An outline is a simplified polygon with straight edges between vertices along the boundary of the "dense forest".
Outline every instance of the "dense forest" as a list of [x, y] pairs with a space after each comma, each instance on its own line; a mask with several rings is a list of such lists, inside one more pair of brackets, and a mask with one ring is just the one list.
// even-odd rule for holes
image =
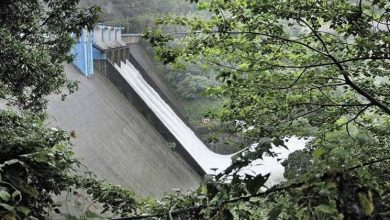
[[130, 0], [132, 1], [124, 0], [114, 0], [110, 1], [102, 0], [81, 0], [80, 5], [84, 7], [95, 5], [97, 5], [101, 7], [103, 13], [99, 20], [107, 24], [123, 26], [125, 28], [124, 32], [135, 33], [142, 33], [148, 29], [155, 27], [154, 20], [165, 15], [172, 14], [186, 14], [195, 11], [196, 7], [188, 2], [179, 0]]

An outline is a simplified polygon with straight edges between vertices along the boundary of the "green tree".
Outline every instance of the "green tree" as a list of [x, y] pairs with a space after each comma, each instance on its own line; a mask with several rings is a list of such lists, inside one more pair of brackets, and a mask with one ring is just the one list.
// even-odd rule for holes
[[[195, 0], [199, 9], [207, 11], [208, 17], [167, 17], [156, 22], [165, 25], [175, 25], [188, 31], [177, 46], [169, 42], [175, 37], [158, 31], [148, 33], [147, 36], [165, 63], [177, 61], [207, 62], [219, 72], [218, 76], [224, 84], [208, 91], [212, 94], [225, 97], [226, 101], [220, 115], [222, 121], [240, 121], [236, 128], [237, 132], [243, 132], [259, 145], [256, 152], [245, 151], [233, 160], [233, 165], [210, 184], [209, 200], [215, 214], [236, 206], [238, 201], [252, 201], [251, 197], [265, 197], [274, 206], [270, 208], [270, 217], [309, 219], [350, 219], [385, 218], [389, 212], [389, 176], [385, 174], [388, 168], [390, 107], [389, 73], [390, 60], [390, 4], [384, 0], [367, 1], [363, 0], [353, 1], [284, 0], [280, 1], [220, 0]], [[303, 174], [265, 192], [258, 192], [266, 181], [267, 175], [239, 177], [238, 170], [266, 154], [274, 155], [270, 145], [284, 146], [283, 140], [294, 135], [311, 139], [307, 147], [310, 165]], [[255, 213], [256, 206], [251, 205], [251, 211]], [[263, 203], [264, 199], [252, 203]], [[224, 184], [227, 178], [231, 184]]]
[[70, 175], [73, 171], [74, 166], [78, 164], [70, 148], [70, 138], [66, 132], [54, 128], [50, 129], [46, 128], [44, 114], [47, 102], [46, 97], [53, 93], [60, 94], [65, 87], [72, 93], [77, 87], [77, 83], [67, 80], [63, 68], [63, 63], [72, 61], [72, 56], [68, 53], [83, 28], [91, 28], [98, 17], [98, 8], [94, 7], [84, 10], [77, 8], [78, 1], [38, 0], [21, 1], [5, 0], [0, 3], [0, 73], [0, 103], [13, 106], [14, 111], [0, 109], [0, 217], [6, 219], [44, 218], [48, 208], [53, 206], [53, 195], [57, 195], [63, 190], [71, 185]]
[[94, 200], [105, 203], [103, 212], [109, 209], [116, 214], [123, 212], [131, 213], [135, 206], [134, 194], [119, 187], [99, 181], [93, 176], [77, 176], [75, 170], [79, 164], [70, 148], [70, 136], [64, 131], [54, 128], [48, 128], [45, 111], [47, 102], [47, 96], [54, 93], [59, 95], [65, 88], [72, 92], [77, 88], [77, 82], [69, 81], [64, 73], [63, 64], [72, 61], [72, 56], [69, 52], [83, 29], [91, 29], [98, 18], [99, 9], [95, 7], [84, 9], [78, 7], [78, 0], [5, 0], [0, 2], [0, 103], [12, 106], [7, 110], [0, 108], [0, 219], [44, 219], [50, 209], [55, 208], [53, 198], [65, 190], [75, 187], [87, 190]]
[[293, 152], [289, 155], [287, 160], [283, 161], [282, 164], [283, 165], [285, 169], [284, 176], [286, 179], [291, 179], [295, 178], [300, 175], [304, 174], [309, 168], [311, 164], [310, 161], [311, 157], [310, 153], [307, 152], [302, 150], [298, 150], [298, 151]]
[[184, 14], [189, 13], [195, 10], [194, 5], [181, 0], [130, 0], [132, 1], [124, 0], [113, 0], [109, 1], [105, 0], [81, 0], [80, 2], [82, 6], [99, 5], [102, 9], [102, 14], [100, 20], [111, 25], [119, 25], [124, 27], [124, 32], [129, 33], [140, 33], [145, 31], [149, 28], [155, 28], [154, 19], [165, 15], [166, 14]]
[[0, 217], [8, 216], [11, 219], [23, 219], [29, 216], [33, 216], [37, 218], [44, 218], [48, 207], [53, 205], [53, 194], [59, 194], [71, 185], [70, 173], [77, 162], [73, 156], [73, 152], [69, 149], [70, 139], [66, 132], [54, 128], [50, 129], [46, 128], [43, 120], [31, 114], [26, 114], [20, 115], [11, 112], [3, 111], [0, 114], [0, 148], [1, 152], [0, 161]]
[[72, 61], [72, 56], [68, 53], [76, 41], [75, 35], [78, 36], [83, 28], [92, 28], [92, 26], [97, 19], [98, 8], [94, 7], [82, 10], [77, 6], [78, 0], [63, 1], [55, 0], [37, 0], [21, 1], [5, 0], [0, 3], [0, 47], [2, 48], [0, 52], [1, 67], [0, 74], [0, 98], [6, 100], [8, 104], [16, 105], [19, 108], [37, 112], [44, 110], [46, 105], [46, 96], [53, 93], [61, 93], [63, 88], [68, 88], [71, 93], [77, 88], [77, 83], [67, 80], [63, 70], [63, 63]]
[[199, 99], [203, 94], [208, 87], [214, 86], [217, 84], [215, 80], [215, 74], [209, 70], [204, 68], [200, 68], [199, 65], [195, 65], [188, 63], [186, 63], [184, 68], [168, 66], [165, 70], [166, 73], [163, 76], [171, 87], [174, 89], [179, 96], [186, 100], [190, 100]]

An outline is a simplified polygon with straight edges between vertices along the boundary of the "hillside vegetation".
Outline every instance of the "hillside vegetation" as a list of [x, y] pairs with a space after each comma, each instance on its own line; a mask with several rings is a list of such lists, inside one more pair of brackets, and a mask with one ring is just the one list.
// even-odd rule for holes
[[180, 0], [110, 0], [81, 0], [80, 5], [84, 7], [96, 5], [100, 6], [103, 12], [100, 20], [108, 24], [116, 25], [120, 25], [124, 27], [126, 32], [131, 32], [135, 33], [144, 32], [148, 28], [154, 27], [153, 21], [157, 17], [161, 17], [165, 15], [173, 13], [176, 14], [184, 14], [195, 10], [195, 7], [187, 2]]
[[[80, 3], [82, 7], [89, 7], [93, 5], [98, 5], [102, 10], [100, 21], [106, 24], [121, 26], [125, 28], [124, 32], [137, 33], [145, 32], [148, 30], [154, 30], [161, 27], [155, 25], [155, 20], [170, 15], [192, 15], [197, 12], [195, 5], [183, 0], [88, 0], [82, 0]], [[204, 96], [205, 88], [218, 85], [215, 79], [216, 73], [200, 63], [191, 64], [187, 62], [182, 63], [179, 68], [168, 65], [163, 67], [162, 63], [157, 61], [155, 65], [158, 67], [158, 73], [161, 77], [182, 101], [191, 124], [195, 126], [204, 126], [201, 122], [203, 115], [211, 108], [219, 107], [221, 103]], [[162, 27], [166, 31], [173, 32], [177, 30], [172, 27]], [[154, 56], [154, 52], [149, 50], [150, 56]], [[200, 106], [200, 108], [193, 108], [194, 105]]]

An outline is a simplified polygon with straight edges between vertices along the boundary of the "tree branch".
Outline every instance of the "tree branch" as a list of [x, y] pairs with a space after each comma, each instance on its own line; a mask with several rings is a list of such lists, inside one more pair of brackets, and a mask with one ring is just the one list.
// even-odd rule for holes
[[[286, 190], [303, 186], [307, 182], [303, 181], [305, 182], [300, 182], [289, 184], [290, 185], [279, 187], [281, 186], [275, 186], [266, 191], [260, 192], [252, 195], [244, 196], [239, 197], [234, 199], [224, 201], [220, 203], [219, 207], [224, 205], [241, 201], [248, 201], [252, 198], [266, 196], [273, 193], [281, 192]], [[381, 158], [368, 161], [358, 165], [348, 168], [347, 171], [352, 171], [360, 168], [389, 160], [390, 160], [390, 157], [384, 157], [386, 158]], [[201, 206], [197, 206], [176, 210], [169, 212], [172, 214], [190, 213], [188, 212], [198, 211], [204, 208], [210, 207], [211, 206], [199, 205]], [[148, 215], [128, 217], [129, 218], [122, 218], [112, 219], [115, 220], [130, 220], [143, 219], [157, 217], [162, 217], [167, 216], [170, 214], [168, 213], [161, 213], [163, 214]]]
[[349, 168], [350, 171], [360, 168], [367, 166], [368, 166], [378, 163], [383, 162], [389, 160], [390, 160], [390, 157], [384, 157], [386, 158], [382, 158], [376, 159], [362, 163], [362, 164], [354, 166], [354, 167]]
[[330, 54], [328, 49], [327, 48], [326, 44], [321, 37], [314, 28], [311, 27], [308, 23], [303, 20], [299, 18], [297, 19], [299, 20], [306, 24], [306, 25], [312, 32], [323, 46], [326, 52], [324, 55], [333, 61], [334, 63], [338, 68], [343, 76], [345, 80], [346, 84], [353, 88], [355, 91], [367, 99], [374, 105], [375, 105], [381, 109], [385, 112], [390, 115], [390, 109], [389, 107], [385, 105], [373, 96], [368, 93], [353, 82], [348, 73], [341, 64], [334, 56]]
[[307, 102], [309, 103], [296, 103], [296, 105], [311, 105], [323, 107], [355, 107], [363, 106], [365, 107], [373, 105], [369, 103], [365, 104], [330, 104], [324, 103], [326, 104], [317, 103], [313, 103]]
[[306, 72], [307, 68], [304, 68], [304, 69], [300, 74], [293, 82], [293, 83], [286, 87], [282, 87], [278, 89], [289, 89], [291, 88], [298, 83], [298, 82], [305, 72]]

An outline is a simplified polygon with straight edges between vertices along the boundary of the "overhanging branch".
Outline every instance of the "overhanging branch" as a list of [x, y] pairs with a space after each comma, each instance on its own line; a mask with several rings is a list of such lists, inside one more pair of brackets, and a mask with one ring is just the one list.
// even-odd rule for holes
[[[260, 192], [252, 195], [244, 196], [222, 202], [219, 206], [215, 207], [211, 207], [215, 209], [214, 210], [224, 205], [242, 201], [248, 201], [252, 198], [255, 198], [265, 196], [276, 193], [295, 188], [300, 187], [306, 184], [306, 182], [298, 182], [294, 183], [284, 186], [277, 186], [273, 187], [266, 191]], [[210, 207], [206, 205], [197, 206], [186, 208], [175, 210], [165, 213], [150, 215], [135, 216], [131, 217], [112, 219], [115, 220], [126, 220], [147, 219], [159, 217], [165, 217], [169, 216], [169, 212], [172, 215], [182, 214], [196, 211], [200, 211], [202, 209]], [[352, 171], [364, 167], [373, 165], [377, 163], [384, 162], [390, 160], [390, 157], [383, 157], [385, 158], [374, 159], [352, 167], [345, 170], [348, 171]]]

